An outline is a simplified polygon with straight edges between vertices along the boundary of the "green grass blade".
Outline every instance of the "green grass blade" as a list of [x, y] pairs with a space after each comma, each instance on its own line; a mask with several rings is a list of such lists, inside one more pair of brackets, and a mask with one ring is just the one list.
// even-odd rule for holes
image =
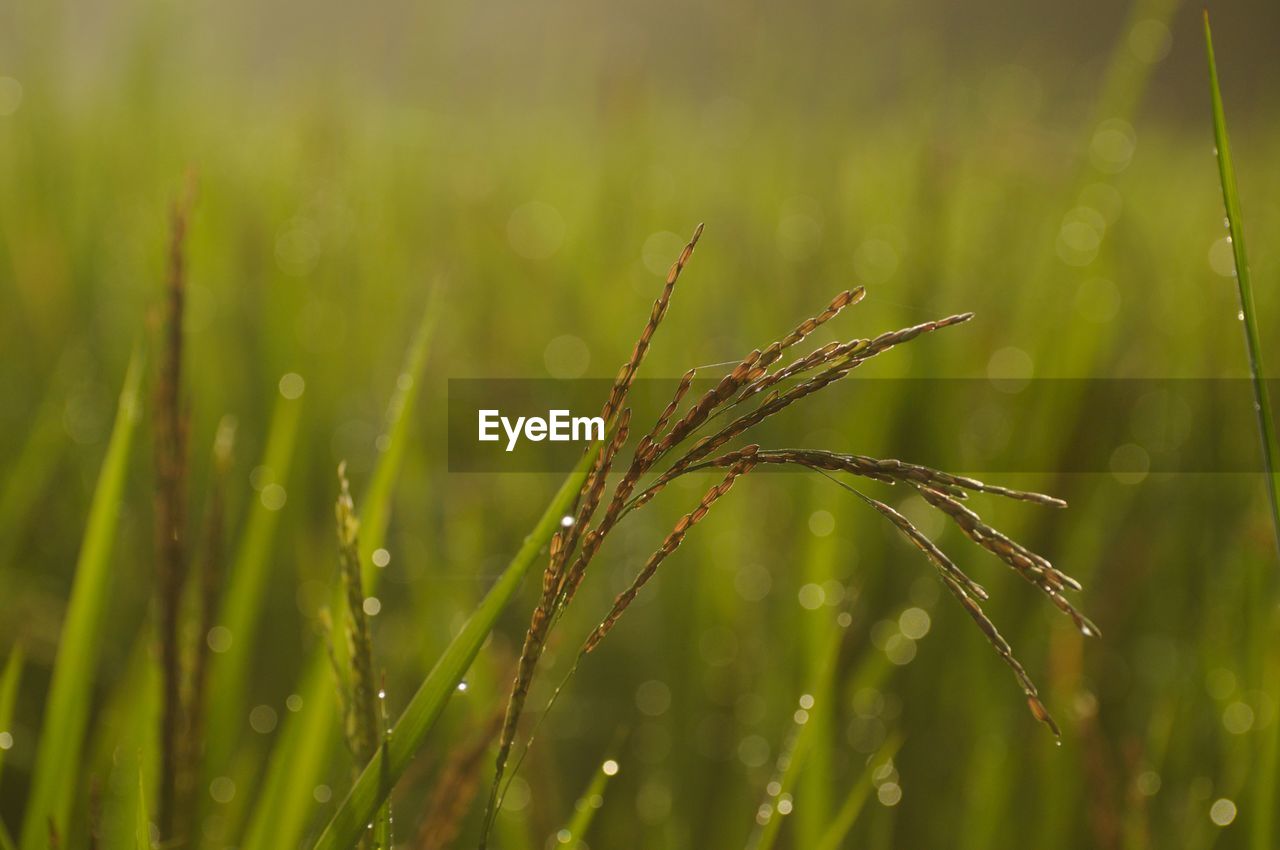
[[[792, 794], [801, 775], [808, 754], [814, 745], [814, 716], [830, 711], [830, 703], [834, 694], [834, 674], [846, 628], [837, 624], [828, 636], [821, 660], [813, 674], [813, 683], [810, 689], [812, 704], [802, 702], [800, 710], [805, 712], [803, 720], [798, 720], [788, 747], [783, 748], [784, 756], [779, 758], [780, 773], [774, 775], [779, 785], [778, 797]], [[773, 810], [773, 801], [769, 800], [770, 814], [753, 832], [746, 846], [752, 850], [771, 850], [777, 839], [783, 819], [781, 814]]]
[[[251, 813], [242, 846], [247, 850], [265, 850], [278, 846], [296, 846], [313, 806], [311, 795], [324, 770], [335, 741], [334, 728], [336, 709], [331, 691], [333, 679], [325, 652], [321, 650], [313, 651], [307, 663], [298, 692], [303, 698], [302, 711], [285, 722], [267, 769], [266, 779]], [[290, 838], [288, 842], [277, 840], [282, 836]]]
[[140, 766], [138, 774], [137, 803], [136, 807], [135, 836], [137, 850], [151, 850], [150, 823], [146, 801], [145, 785], [142, 771]]
[[1242, 214], [1233, 159], [1231, 154], [1207, 11], [1203, 14], [1216, 150], [1228, 229], [1230, 237], [1254, 394], [1274, 530], [1277, 546], [1280, 551], [1280, 481], [1276, 475], [1276, 461], [1280, 454], [1277, 444], [1275, 422], [1264, 374], [1261, 342], [1246, 249]]
[[438, 660], [394, 727], [388, 747], [380, 751], [362, 773], [316, 843], [317, 850], [346, 850], [356, 842], [395, 781], [401, 776], [420, 747], [504, 609], [576, 498], [599, 448], [597, 443], [568, 477], [509, 565]]
[[[13, 710], [24, 664], [24, 653], [20, 645], [11, 650], [3, 675], [0, 679], [0, 734], [6, 733], [11, 734]], [[6, 750], [0, 747], [0, 775], [2, 775], [3, 761]]]
[[[252, 503], [245, 531], [228, 572], [226, 589], [217, 623], [230, 631], [231, 643], [225, 652], [213, 654], [210, 659], [206, 778], [225, 772], [244, 720], [245, 685], [255, 650], [255, 637], [261, 618], [269, 569], [269, 560], [281, 512], [256, 499]], [[302, 397], [288, 398], [280, 394], [276, 402], [260, 467], [271, 470], [272, 482], [286, 488], [300, 420]]]
[[0, 493], [0, 569], [8, 570], [14, 547], [19, 539], [18, 531], [43, 492], [47, 482], [53, 475], [65, 445], [59, 419], [64, 400], [62, 387], [54, 386], [49, 389], [20, 452], [11, 460], [3, 489]]
[[[1240, 317], [1243, 321], [1275, 541], [1280, 552], [1280, 481], [1276, 474], [1276, 461], [1280, 454], [1277, 445], [1275, 422], [1264, 374], [1261, 341], [1247, 256], [1242, 214], [1235, 169], [1230, 148], [1208, 14], [1206, 9], [1203, 19], [1216, 151], [1240, 304]], [[1273, 847], [1277, 765], [1280, 761], [1280, 733], [1272, 723], [1260, 732], [1260, 756], [1253, 787], [1254, 797], [1251, 822], [1251, 846], [1260, 849]], [[1278, 686], [1266, 662], [1271, 655], [1266, 649], [1275, 632], [1275, 615], [1271, 614], [1271, 623], [1262, 625], [1262, 657], [1254, 662], [1262, 669], [1262, 685], [1273, 698]]]
[[840, 850], [849, 832], [854, 825], [873, 787], [873, 774], [881, 766], [894, 757], [901, 744], [901, 736], [893, 735], [886, 741], [869, 761], [865, 770], [854, 784], [840, 809], [830, 823], [825, 833], [815, 846], [813, 850]]
[[103, 617], [111, 599], [109, 561], [116, 533], [132, 441], [140, 413], [139, 394], [143, 370], [143, 356], [135, 349], [126, 374], [115, 421], [91, 504], [53, 672], [38, 746], [29, 800], [20, 839], [23, 850], [37, 850], [47, 844], [50, 822], [61, 834], [65, 834], [73, 793], [77, 784], [79, 759], [89, 713]]
[[[253, 850], [297, 845], [313, 805], [312, 792], [320, 780], [334, 736], [334, 700], [331, 693], [332, 680], [324, 647], [316, 647], [305, 665], [297, 691], [303, 698], [303, 708], [284, 727], [267, 769], [266, 782], [252, 811], [243, 847]], [[426, 356], [434, 327], [434, 299], [429, 304], [396, 382], [396, 392], [389, 407], [385, 433], [387, 442], [373, 474], [370, 486], [360, 505], [361, 549], [365, 588], [371, 594], [376, 587], [380, 571], [370, 570], [371, 554], [385, 542], [393, 492], [409, 436], [414, 401], [426, 363]], [[345, 599], [339, 591], [330, 604], [336, 623], [345, 615]]]
[[86, 746], [80, 771], [98, 779], [99, 790], [97, 828], [99, 847], [131, 847], [135, 842], [139, 790], [137, 776], [141, 772], [145, 786], [154, 787], [159, 773], [158, 754], [161, 696], [160, 669], [154, 658], [155, 629], [149, 621], [142, 624], [133, 639], [127, 662], [94, 717], [92, 743]]
[[585, 847], [584, 838], [603, 802], [603, 794], [610, 780], [618, 771], [617, 762], [607, 758], [595, 771], [590, 782], [575, 804], [575, 812], [567, 825], [557, 833], [556, 839], [559, 843], [571, 848]]
[[413, 421], [412, 411], [425, 366], [430, 343], [435, 327], [437, 298], [434, 291], [405, 358], [386, 416], [384, 436], [386, 443], [361, 502], [360, 515], [361, 539], [360, 550], [364, 587], [372, 587], [376, 570], [371, 561], [372, 552], [384, 544], [391, 513], [392, 498], [408, 442], [409, 431]]
[[14, 840], [6, 825], [0, 820], [0, 850], [17, 850]]

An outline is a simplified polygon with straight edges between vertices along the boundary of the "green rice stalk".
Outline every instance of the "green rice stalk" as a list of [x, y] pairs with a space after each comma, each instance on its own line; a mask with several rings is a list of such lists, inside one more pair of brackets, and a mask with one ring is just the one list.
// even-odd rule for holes
[[138, 773], [137, 801], [135, 827], [136, 850], [151, 850], [150, 822], [146, 802], [145, 784], [142, 771], [140, 766]]
[[125, 377], [113, 428], [90, 508], [48, 694], [21, 837], [22, 850], [39, 850], [47, 845], [50, 824], [59, 832], [65, 832], [80, 766], [80, 754], [89, 713], [103, 618], [111, 598], [109, 560], [117, 529], [133, 436], [139, 416], [139, 393], [143, 370], [143, 356], [135, 349]]
[[594, 772], [590, 782], [575, 803], [575, 811], [569, 822], [556, 834], [556, 841], [570, 848], [586, 848], [585, 836], [603, 802], [603, 795], [610, 780], [618, 771], [617, 762], [608, 757]]
[[[23, 648], [19, 645], [10, 652], [3, 675], [0, 679], [0, 733], [11, 732], [14, 707], [25, 659]], [[0, 776], [2, 773], [5, 750], [0, 748]]]
[[372, 590], [376, 581], [377, 570], [372, 561], [372, 553], [384, 543], [390, 518], [394, 489], [408, 444], [413, 418], [409, 415], [418, 393], [436, 323], [439, 289], [434, 289], [407, 352], [385, 415], [383, 450], [361, 501], [360, 523], [363, 530], [360, 559], [364, 572], [363, 579], [365, 588]]
[[1262, 362], [1262, 347], [1246, 250], [1242, 214], [1234, 166], [1230, 149], [1207, 11], [1203, 15], [1217, 160], [1230, 242], [1232, 246], [1234, 266], [1253, 389], [1273, 524], [1277, 546], [1280, 551], [1280, 480], [1276, 474], [1276, 462], [1280, 455], [1276, 435], [1276, 429]]
[[[321, 646], [310, 655], [295, 691], [303, 697], [303, 708], [285, 722], [269, 763], [264, 786], [256, 799], [242, 846], [248, 850], [298, 846], [314, 803], [311, 795], [326, 766], [326, 758], [333, 733], [333, 706], [326, 653]], [[434, 299], [427, 307], [396, 383], [396, 400], [389, 406], [385, 434], [387, 442], [372, 476], [370, 488], [362, 500], [360, 519], [362, 529], [361, 564], [370, 565], [372, 552], [384, 544], [394, 486], [411, 429], [413, 405], [424, 369], [435, 322]], [[364, 585], [371, 594], [376, 590], [378, 571], [366, 572]], [[339, 593], [331, 605], [335, 616], [346, 604]]]
[[[1243, 323], [1275, 542], [1280, 552], [1280, 480], [1276, 473], [1276, 461], [1280, 456], [1273, 413], [1262, 360], [1262, 347], [1247, 256], [1242, 213], [1234, 165], [1230, 148], [1208, 14], [1206, 9], [1203, 17], [1216, 152], [1238, 292], [1241, 318]], [[1262, 740], [1254, 790], [1251, 824], [1251, 846], [1260, 849], [1273, 847], [1277, 765], [1280, 761], [1280, 735], [1274, 723], [1260, 733]], [[1270, 641], [1264, 641], [1260, 661], [1262, 685], [1273, 698], [1280, 688], [1265, 661], [1272, 656], [1267, 650]], [[1275, 626], [1274, 622], [1264, 632], [1269, 639], [1274, 634]]]
[[106, 848], [129, 847], [135, 843], [138, 797], [137, 774], [141, 769], [146, 787], [154, 789], [158, 778], [158, 745], [161, 688], [159, 667], [154, 658], [154, 623], [148, 618], [131, 637], [126, 660], [94, 715], [94, 733], [81, 760], [80, 772], [100, 781], [101, 815], [98, 820], [99, 846]]
[[377, 705], [379, 692], [373, 670], [372, 641], [367, 617], [363, 609], [364, 593], [362, 584], [358, 534], [359, 526], [345, 473], [345, 463], [338, 467], [340, 491], [335, 508], [339, 546], [340, 579], [347, 597], [346, 619], [347, 669], [346, 681], [339, 684], [345, 695], [342, 701], [346, 711], [345, 732], [358, 769], [367, 764], [380, 740]]
[[866, 768], [854, 784], [845, 800], [821, 838], [814, 847], [814, 850], [839, 850], [846, 845], [845, 840], [849, 832], [855, 824], [873, 788], [873, 774], [881, 767], [893, 759], [901, 745], [902, 737], [896, 734], [887, 739], [867, 763]]
[[817, 675], [809, 693], [803, 695], [794, 717], [795, 724], [788, 742], [783, 746], [773, 781], [777, 783], [778, 794], [768, 794], [757, 811], [756, 826], [746, 844], [748, 850], [771, 850], [775, 843], [783, 820], [782, 813], [777, 811], [774, 799], [790, 795], [797, 786], [807, 754], [812, 748], [824, 744], [813, 740], [813, 717], [819, 712], [828, 713], [835, 694], [835, 671], [847, 627], [838, 622], [832, 630], [822, 654]]
[[389, 773], [388, 749], [391, 738], [390, 721], [387, 710], [385, 683], [378, 693], [379, 717], [383, 730], [381, 737], [380, 750], [383, 756], [383, 768], [381, 776], [382, 787], [381, 792], [385, 800], [376, 813], [374, 823], [375, 827], [373, 845], [376, 850], [393, 850], [393, 819], [390, 795], [395, 783]]
[[363, 772], [314, 845], [317, 850], [346, 850], [358, 841], [377, 810], [423, 743], [507, 604], [513, 597], [581, 490], [600, 448], [598, 443], [583, 458], [565, 481], [522, 546], [498, 580], [442, 654], [393, 728], [387, 746], [380, 750]]
[[[268, 509], [259, 499], [253, 499], [246, 526], [226, 576], [216, 623], [230, 632], [231, 642], [226, 651], [214, 654], [210, 659], [208, 692], [205, 780], [226, 773], [243, 724], [245, 693], [265, 596], [270, 556], [281, 511]], [[279, 395], [273, 411], [264, 452], [258, 466], [269, 470], [274, 483], [286, 487], [297, 437], [302, 401], [301, 397], [291, 399]]]
[[55, 472], [58, 459], [65, 445], [61, 425], [61, 416], [66, 394], [61, 386], [54, 385], [47, 391], [19, 453], [9, 459], [3, 489], [0, 493], [0, 571], [8, 571], [14, 550], [20, 538], [19, 529], [44, 491], [46, 484]]

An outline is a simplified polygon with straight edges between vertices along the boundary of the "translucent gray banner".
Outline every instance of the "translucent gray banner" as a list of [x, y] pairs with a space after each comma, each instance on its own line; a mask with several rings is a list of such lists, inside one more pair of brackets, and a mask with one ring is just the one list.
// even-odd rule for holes
[[[726, 450], [756, 442], [766, 448], [815, 448], [899, 459], [968, 473], [1246, 473], [1262, 471], [1253, 389], [1248, 379], [1035, 379], [1011, 383], [981, 379], [858, 379], [850, 377], [771, 416], [725, 446]], [[448, 467], [451, 472], [550, 472], [571, 470], [589, 441], [613, 381], [609, 379], [450, 379], [448, 389]], [[631, 446], [648, 431], [677, 388], [677, 379], [636, 380], [628, 403], [632, 411]], [[752, 399], [713, 418], [685, 443], [714, 433], [757, 406]], [[694, 382], [676, 418], [717, 382], [709, 379]], [[1271, 393], [1280, 393], [1280, 381], [1272, 381]]]

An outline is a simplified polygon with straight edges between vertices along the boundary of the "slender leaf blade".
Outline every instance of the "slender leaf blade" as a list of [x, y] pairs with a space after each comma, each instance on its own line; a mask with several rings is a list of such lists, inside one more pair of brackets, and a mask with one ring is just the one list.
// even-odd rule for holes
[[22, 850], [38, 850], [47, 844], [50, 825], [65, 834], [74, 789], [77, 785], [79, 756], [84, 739], [98, 654], [100, 625], [111, 600], [109, 562], [115, 538], [134, 434], [139, 420], [143, 357], [136, 348], [127, 370], [110, 439], [91, 504], [56, 658], [38, 746], [30, 795], [21, 835]]
[[135, 837], [137, 850], [151, 850], [151, 843], [150, 822], [148, 812], [143, 774], [140, 765], [138, 773], [138, 783], [135, 828]]
[[[0, 734], [11, 734], [13, 712], [25, 658], [23, 648], [19, 645], [11, 651], [4, 670], [3, 676], [0, 680]], [[0, 770], [2, 772], [5, 749], [0, 747]]]
[[[212, 655], [210, 667], [206, 771], [211, 775], [223, 772], [230, 760], [244, 716], [245, 686], [255, 648], [255, 637], [261, 619], [269, 572], [269, 559], [280, 518], [280, 510], [255, 499], [251, 506], [246, 528], [228, 572], [226, 589], [219, 612], [218, 624], [229, 631], [232, 640], [226, 650]], [[301, 412], [302, 396], [287, 397], [281, 393], [276, 402], [260, 467], [269, 470], [274, 484], [286, 487], [294, 451]]]
[[[1252, 382], [1275, 543], [1280, 553], [1280, 480], [1276, 473], [1276, 462], [1280, 457], [1273, 411], [1264, 372], [1261, 340], [1247, 255], [1242, 213], [1235, 169], [1230, 146], [1207, 8], [1203, 18], [1216, 153], [1238, 293]], [[1277, 765], [1280, 761], [1280, 732], [1272, 725], [1260, 731], [1260, 763], [1256, 769], [1251, 834], [1252, 846], [1260, 849], [1273, 847]], [[1268, 641], [1263, 643], [1262, 657], [1254, 662], [1262, 669], [1262, 685], [1273, 697], [1279, 685], [1267, 662], [1271, 659]], [[1268, 623], [1263, 626], [1264, 641], [1273, 638], [1278, 626], [1273, 612]]]
[[388, 746], [379, 752], [362, 773], [316, 843], [317, 850], [346, 850], [357, 841], [395, 781], [401, 776], [431, 730], [502, 612], [578, 495], [599, 447], [597, 443], [568, 477], [509, 565], [441, 656], [408, 705], [393, 729]]
[[571, 847], [585, 847], [585, 836], [603, 801], [603, 794], [610, 780], [618, 771], [617, 762], [607, 758], [595, 771], [588, 785], [575, 804], [574, 814], [564, 829], [557, 834], [556, 839], [562, 844]]
[[1276, 475], [1276, 464], [1280, 454], [1277, 444], [1275, 421], [1264, 374], [1262, 348], [1243, 229], [1243, 221], [1235, 170], [1229, 142], [1207, 10], [1204, 14], [1204, 29], [1210, 86], [1216, 153], [1232, 252], [1253, 388], [1276, 543], [1280, 552], [1280, 480]]
[[866, 769], [855, 782], [841, 807], [831, 821], [825, 833], [815, 846], [814, 850], [840, 850], [849, 832], [855, 824], [873, 788], [873, 775], [876, 770], [895, 756], [902, 742], [901, 735], [894, 735], [885, 741], [868, 762]]
[[[268, 765], [266, 781], [251, 814], [243, 846], [248, 850], [261, 850], [298, 844], [313, 806], [312, 796], [334, 744], [334, 700], [330, 691], [332, 680], [323, 648], [317, 647], [305, 664], [297, 691], [303, 699], [303, 709], [286, 724]], [[372, 552], [383, 546], [389, 521], [392, 497], [411, 430], [413, 404], [420, 386], [435, 325], [434, 295], [425, 311], [396, 382], [396, 390], [389, 405], [382, 451], [367, 491], [360, 503], [361, 545], [364, 585], [371, 593], [378, 581], [380, 571], [370, 568]], [[346, 609], [344, 595], [338, 591], [331, 603], [335, 623], [342, 621]]]

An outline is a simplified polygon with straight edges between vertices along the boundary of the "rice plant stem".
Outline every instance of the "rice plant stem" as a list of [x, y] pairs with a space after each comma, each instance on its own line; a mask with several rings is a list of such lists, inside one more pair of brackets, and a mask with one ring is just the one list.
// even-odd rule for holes
[[21, 837], [22, 850], [37, 850], [47, 845], [50, 823], [64, 829], [69, 817], [89, 711], [100, 643], [99, 633], [111, 594], [110, 553], [114, 543], [133, 437], [139, 416], [139, 394], [143, 365], [142, 356], [135, 350], [124, 380], [116, 419], [93, 496], [49, 688]]
[[418, 690], [393, 728], [386, 746], [377, 751], [327, 825], [314, 846], [316, 850], [346, 850], [358, 841], [395, 781], [404, 771], [422, 744], [504, 608], [516, 592], [580, 491], [600, 447], [596, 445], [568, 477], [509, 565], [441, 656]]

